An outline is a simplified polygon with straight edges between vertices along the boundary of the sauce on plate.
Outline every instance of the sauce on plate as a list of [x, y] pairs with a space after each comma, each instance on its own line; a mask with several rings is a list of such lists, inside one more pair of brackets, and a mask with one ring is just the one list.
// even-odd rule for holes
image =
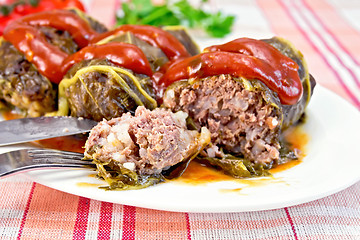
[[84, 153], [84, 148], [87, 137], [87, 134], [77, 134], [79, 135], [74, 135], [61, 137], [57, 137], [49, 139], [40, 140], [33, 142], [33, 144], [39, 147], [55, 149], [65, 151], [69, 151], [81, 153]]
[[[258, 178], [251, 178], [237, 179], [227, 175], [222, 172], [194, 161], [189, 164], [189, 165], [183, 175], [179, 179], [171, 180], [178, 183], [182, 183], [195, 185], [199, 185], [222, 181], [237, 181], [241, 183], [245, 184], [249, 186], [259, 186], [271, 183], [279, 180], [272, 177]], [[295, 148], [300, 149], [300, 154], [299, 159], [290, 161], [286, 163], [277, 166], [269, 171], [272, 174], [287, 170], [301, 163], [303, 159], [306, 155], [306, 147], [309, 141], [309, 135], [305, 132], [301, 126], [297, 126], [287, 130], [284, 134], [285, 134], [285, 139]], [[242, 189], [240, 188], [238, 189], [225, 189], [224, 191], [230, 192], [239, 191]]]
[[103, 186], [103, 184], [91, 183], [84, 182], [80, 182], [75, 185], [78, 187], [95, 187], [97, 188]]
[[[277, 180], [272, 177], [258, 178], [237, 179], [225, 174], [220, 171], [195, 161], [192, 161], [182, 176], [170, 181], [183, 184], [199, 185], [223, 181], [238, 181], [249, 186], [259, 186], [270, 183]], [[310, 139], [309, 135], [305, 132], [301, 126], [295, 126], [284, 132], [285, 140], [291, 144], [296, 149], [300, 150], [300, 155], [298, 160], [292, 160], [286, 163], [277, 166], [269, 171], [272, 174], [287, 170], [301, 163], [306, 154], [306, 147]], [[34, 145], [41, 147], [67, 151], [71, 151], [83, 153], [86, 140], [87, 140], [87, 134], [79, 134], [70, 136], [52, 138], [33, 142]], [[3, 117], [7, 120], [18, 118], [21, 116], [14, 111], [8, 111], [3, 113]], [[242, 190], [242, 188], [222, 189], [226, 192], [237, 192]], [[98, 187], [96, 184], [79, 183], [78, 186], [85, 187], [93, 186]]]
[[[82, 153], [84, 152], [84, 148], [87, 137], [87, 134], [79, 134], [75, 135], [61, 137], [57, 137], [48, 139], [40, 140], [32, 142], [35, 146], [60, 150], [66, 151], [70, 151]], [[0, 115], [6, 120], [11, 120], [21, 118], [23, 117], [18, 113], [14, 111], [5, 111]]]
[[2, 117], [6, 120], [11, 120], [15, 119], [22, 118], [21, 114], [20, 114], [15, 111], [5, 111], [1, 112]]

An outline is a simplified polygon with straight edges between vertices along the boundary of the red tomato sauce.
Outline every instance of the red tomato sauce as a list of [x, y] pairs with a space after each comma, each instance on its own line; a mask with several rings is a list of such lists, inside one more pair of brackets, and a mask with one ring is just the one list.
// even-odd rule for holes
[[48, 26], [56, 28], [60, 30], [68, 31], [72, 36], [74, 40], [79, 46], [83, 47], [89, 44], [89, 40], [93, 38], [96, 33], [84, 19], [72, 12], [65, 10], [54, 10], [37, 13], [20, 18], [14, 21], [7, 26], [4, 31], [4, 39], [10, 42], [21, 52], [25, 55], [27, 60], [34, 64], [42, 75], [46, 76], [49, 80], [55, 83], [59, 83], [62, 79], [64, 74], [61, 70], [63, 61], [68, 57], [68, 54], [62, 51], [57, 47], [49, 43], [41, 32], [37, 28], [37, 26]]
[[112, 35], [123, 34], [121, 33], [130, 32], [140, 39], [154, 46], [159, 47], [170, 60], [179, 58], [190, 57], [190, 55], [184, 46], [174, 36], [167, 32], [159, 28], [151, 26], [129, 25], [123, 25], [113, 30], [99, 35], [92, 40], [92, 43], [95, 43]]
[[297, 103], [302, 95], [303, 90], [301, 81], [297, 71], [299, 66], [291, 59], [287, 57], [269, 44], [258, 40], [245, 38], [246, 39], [238, 39], [223, 45], [213, 46], [206, 49], [206, 52], [193, 57], [175, 61], [162, 68], [162, 74], [156, 75], [156, 81], [160, 90], [165, 88], [172, 83], [182, 79], [197, 78], [204, 78], [210, 76], [222, 74], [229, 74], [235, 77], [243, 77], [247, 79], [257, 79], [261, 81], [273, 91], [277, 93], [282, 104], [291, 105]]
[[69, 56], [63, 63], [63, 67], [62, 72], [65, 73], [76, 63], [80, 62], [84, 60], [99, 59], [106, 59], [118, 65], [132, 70], [137, 73], [145, 74], [152, 77], [152, 72], [151, 67], [144, 53], [136, 46], [131, 44], [116, 42], [106, 43], [108, 44], [98, 45], [91, 45], [84, 48], [74, 54]]

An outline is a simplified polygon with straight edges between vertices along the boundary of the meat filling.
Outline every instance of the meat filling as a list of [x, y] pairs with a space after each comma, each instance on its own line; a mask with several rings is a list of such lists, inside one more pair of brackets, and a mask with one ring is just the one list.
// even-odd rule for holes
[[245, 158], [257, 163], [270, 163], [271, 161], [279, 159], [279, 152], [280, 148], [279, 137], [281, 118], [278, 109], [274, 106], [266, 101], [266, 97], [263, 90], [256, 88], [250, 88], [244, 84], [249, 84], [249, 81], [233, 78], [229, 75], [219, 75], [210, 77], [196, 81], [190, 84], [186, 80], [186, 84], [178, 84], [170, 88], [165, 92], [164, 101], [164, 106], [174, 111], [182, 110], [188, 114], [194, 121], [196, 127], [207, 127], [211, 133], [211, 140], [213, 145], [206, 150], [209, 157], [221, 157], [220, 148], [226, 151], [237, 155], [242, 154]]
[[167, 110], [159, 108], [151, 111], [143, 107], [138, 107], [133, 117], [130, 113], [124, 114], [120, 117], [108, 121], [104, 120], [95, 127], [92, 130], [85, 146], [85, 157], [106, 163], [111, 162], [121, 166], [142, 175], [157, 174], [167, 168], [187, 159], [201, 151], [206, 144], [210, 141], [210, 134], [204, 128], [201, 134], [196, 131], [191, 131], [186, 129], [186, 120], [187, 114], [183, 112], [173, 113]]

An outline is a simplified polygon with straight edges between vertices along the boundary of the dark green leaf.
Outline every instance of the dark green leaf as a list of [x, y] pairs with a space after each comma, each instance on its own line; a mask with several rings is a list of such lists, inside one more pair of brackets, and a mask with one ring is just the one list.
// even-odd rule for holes
[[1, 5], [3, 6], [0, 6], [0, 11], [3, 16], [8, 16], [12, 11], [12, 6], [5, 5]]
[[30, 5], [33, 7], [39, 6], [38, 5], [40, 0], [29, 0]]
[[30, 4], [33, 8], [34, 7], [38, 6], [39, 2], [39, 0], [26, 0], [28, 1], [23, 0], [19, 0], [12, 3], [13, 4], [8, 4], [0, 5], [0, 12], [2, 16], [7, 16], [11, 14], [17, 6]]

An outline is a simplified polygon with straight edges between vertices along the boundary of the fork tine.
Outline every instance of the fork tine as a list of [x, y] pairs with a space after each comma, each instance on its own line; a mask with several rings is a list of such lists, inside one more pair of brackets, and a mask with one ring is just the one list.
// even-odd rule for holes
[[0, 154], [0, 178], [11, 175], [18, 172], [22, 171], [26, 171], [34, 169], [59, 168], [57, 167], [64, 168], [64, 167], [71, 168], [83, 168], [87, 166], [92, 166], [90, 167], [95, 168], [95, 164], [90, 160], [82, 160], [83, 156], [81, 153], [76, 153], [53, 150], [31, 149], [22, 149]]
[[43, 154], [41, 155], [29, 153], [29, 157], [41, 159], [44, 158], [55, 158], [67, 160], [74, 161], [79, 160], [83, 161], [82, 158], [83, 157], [75, 156], [70, 156], [64, 155], [57, 153], [59, 154], [49, 154], [47, 155]]
[[89, 161], [78, 160], [66, 159], [59, 157], [51, 157], [45, 158], [47, 157], [39, 158], [35, 157], [32, 159], [33, 163], [39, 163], [43, 164], [44, 163], [46, 164], [51, 163], [68, 164], [88, 165], [93, 165], [95, 164]]
[[83, 160], [83, 154], [77, 153], [65, 152], [61, 151], [47, 150], [30, 150], [29, 152], [28, 150], [29, 157], [40, 159], [48, 159], [50, 158], [54, 160], [52, 161], [59, 160], [65, 160], [74, 161], [78, 160], [84, 162], [86, 161]]
[[35, 155], [38, 156], [50, 156], [48, 155], [62, 156], [69, 157], [78, 158], [82, 159], [83, 158], [83, 154], [81, 153], [64, 151], [45, 149], [31, 149], [27, 151], [29, 152], [28, 153], [33, 156]]
[[70, 164], [91, 165], [95, 165], [90, 161], [92, 160], [84, 160], [83, 158], [83, 154], [79, 153], [63, 151], [54, 150], [46, 149], [31, 149], [33, 150], [28, 150], [29, 157], [33, 158], [33, 162], [38, 162], [55, 163]]

